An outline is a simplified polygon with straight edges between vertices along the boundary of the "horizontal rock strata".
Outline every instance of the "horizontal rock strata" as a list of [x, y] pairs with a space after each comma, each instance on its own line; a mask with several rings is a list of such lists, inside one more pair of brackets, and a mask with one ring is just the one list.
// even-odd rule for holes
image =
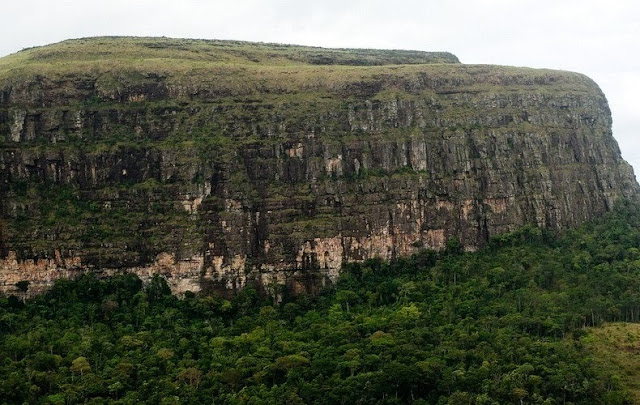
[[239, 288], [253, 281], [268, 289], [285, 283], [296, 292], [309, 291], [336, 278], [343, 263], [374, 258], [391, 259], [424, 248], [440, 249], [454, 237], [468, 250], [479, 248], [491, 237], [529, 223], [555, 230], [571, 228], [610, 209], [617, 199], [639, 192], [631, 167], [623, 161], [611, 131], [611, 115], [604, 95], [591, 80], [580, 74], [548, 70], [460, 64], [451, 54], [390, 51], [354, 51], [227, 42], [116, 38], [77, 40], [22, 52], [0, 60], [0, 293], [16, 293], [16, 282], [29, 280], [31, 293], [43, 291], [57, 279], [92, 271], [105, 275], [131, 270], [146, 279], [156, 272], [165, 275], [175, 292]]

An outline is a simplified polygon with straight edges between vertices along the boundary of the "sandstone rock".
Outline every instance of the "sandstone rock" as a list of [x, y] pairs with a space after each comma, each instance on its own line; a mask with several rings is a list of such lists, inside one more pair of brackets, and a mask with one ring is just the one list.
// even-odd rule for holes
[[[610, 209], [618, 198], [637, 194], [638, 186], [630, 166], [622, 160], [611, 130], [611, 116], [605, 97], [595, 83], [580, 74], [557, 71], [461, 64], [449, 54], [330, 50], [300, 48], [282, 49], [262, 44], [207, 42], [183, 45], [192, 52], [155, 66], [144, 45], [149, 39], [127, 40], [141, 58], [133, 64], [114, 39], [56, 44], [71, 65], [64, 70], [39, 64], [49, 46], [13, 56], [21, 70], [0, 72], [0, 292], [15, 293], [17, 281], [30, 280], [29, 294], [41, 292], [56, 280], [90, 270], [106, 275], [129, 270], [146, 279], [156, 272], [165, 275], [175, 292], [240, 288], [250, 282], [269, 288], [287, 282], [295, 292], [310, 291], [337, 278], [343, 263], [377, 257], [388, 260], [423, 247], [440, 249], [454, 236], [469, 251], [483, 246], [489, 237], [530, 223], [557, 231], [573, 227]], [[86, 45], [85, 58], [75, 64], [72, 50]], [[109, 52], [114, 64], [104, 63], [104, 54]], [[157, 40], [168, 49], [171, 40]]]

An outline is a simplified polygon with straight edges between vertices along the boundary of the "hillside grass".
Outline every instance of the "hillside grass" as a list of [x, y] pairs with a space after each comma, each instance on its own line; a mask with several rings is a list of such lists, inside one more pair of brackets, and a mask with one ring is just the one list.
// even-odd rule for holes
[[538, 89], [552, 88], [558, 91], [592, 91], [593, 81], [580, 74], [553, 70], [484, 65], [462, 65], [454, 55], [444, 52], [359, 49], [330, 49], [290, 45], [208, 40], [126, 37], [100, 37], [69, 40], [46, 46], [27, 49], [0, 59], [0, 87], [25, 85], [42, 80], [61, 83], [73, 79], [96, 80], [96, 88], [125, 87], [153, 81], [163, 81], [170, 85], [223, 88], [233, 94], [262, 93], [292, 93], [342, 90], [357, 96], [358, 89], [381, 85], [374, 93], [396, 89], [405, 90], [409, 87], [423, 88], [431, 82], [438, 82], [445, 92], [463, 90], [469, 92], [488, 91], [498, 86], [532, 87]]
[[593, 361], [603, 370], [611, 376], [612, 384], [621, 384], [627, 391], [634, 404], [640, 404], [640, 323], [610, 323], [598, 328], [589, 328], [588, 335], [583, 338], [583, 342], [593, 357]]
[[369, 66], [444, 63], [458, 63], [457, 58], [451, 53], [395, 50], [349, 49], [334, 49], [275, 44], [256, 43], [235, 41], [129, 37], [99, 37], [70, 40], [41, 47], [29, 48], [0, 59], [0, 72], [21, 69], [46, 72], [56, 72], [61, 74], [81, 72], [88, 67], [108, 70], [132, 68], [137, 70], [168, 71], [177, 71], [216, 66], [268, 66], [291, 67], [306, 65]]
[[118, 54], [119, 58], [132, 60], [143, 59], [174, 59], [217, 62], [246, 62], [267, 64], [362, 65], [414, 64], [437, 63], [460, 63], [455, 56], [447, 52], [431, 52], [407, 50], [363, 49], [337, 49], [283, 44], [224, 40], [180, 39], [161, 37], [95, 37], [68, 40], [42, 47], [28, 48], [16, 54], [34, 60], [101, 60], [110, 59], [114, 54]]

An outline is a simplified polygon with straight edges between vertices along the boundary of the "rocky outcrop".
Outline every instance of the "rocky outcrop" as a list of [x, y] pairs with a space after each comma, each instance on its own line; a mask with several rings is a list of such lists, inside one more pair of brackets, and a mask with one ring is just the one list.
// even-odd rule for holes
[[[27, 279], [34, 294], [58, 279], [91, 270], [106, 275], [132, 270], [145, 279], [158, 272], [166, 276], [175, 292], [239, 288], [253, 281], [267, 289], [286, 284], [297, 293], [336, 279], [343, 263], [377, 257], [388, 260], [423, 247], [439, 249], [455, 237], [468, 249], [480, 248], [490, 237], [528, 223], [559, 230], [573, 227], [610, 209], [617, 199], [639, 192], [631, 167], [623, 161], [611, 131], [611, 117], [604, 95], [590, 79], [575, 73], [507, 67], [463, 65], [447, 54], [330, 50], [220, 42], [137, 39], [94, 39], [68, 42], [12, 55], [0, 68], [0, 117], [0, 292], [13, 293], [17, 282]], [[186, 56], [164, 55], [161, 63], [144, 52], [173, 52], [180, 43]], [[81, 58], [70, 51], [88, 46]], [[110, 51], [120, 41], [128, 45], [120, 51]], [[61, 67], [55, 64], [60, 58], [74, 62]], [[123, 58], [138, 49], [140, 59]]]

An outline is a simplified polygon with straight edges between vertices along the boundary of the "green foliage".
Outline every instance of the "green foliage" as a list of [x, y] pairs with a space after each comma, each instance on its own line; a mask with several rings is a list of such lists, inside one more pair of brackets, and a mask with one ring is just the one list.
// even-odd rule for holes
[[[343, 403], [366, 404], [628, 404], [630, 398], [619, 370], [591, 357], [612, 352], [592, 349], [606, 339], [587, 328], [611, 321], [640, 321], [640, 205], [627, 202], [599, 221], [557, 238], [530, 226], [494, 239], [488, 249], [473, 253], [463, 253], [454, 239], [443, 252], [424, 251], [410, 258], [387, 263], [378, 260], [346, 265], [339, 283], [313, 299], [302, 295], [277, 306], [248, 287], [231, 299], [190, 294], [180, 300], [170, 294], [164, 279], [156, 276], [146, 287], [132, 274], [101, 280], [87, 274], [74, 280], [61, 280], [47, 293], [23, 304], [0, 298], [0, 403], [121, 403], [326, 404]], [[617, 343], [629, 336], [627, 346], [635, 349], [636, 336], [622, 330], [613, 338]]]
[[[73, 249], [82, 249], [88, 262], [99, 267], [130, 267], [150, 262], [163, 250], [182, 252], [188, 257], [191, 253], [188, 249], [197, 250], [201, 239], [196, 218], [175, 202], [176, 187], [169, 183], [162, 183], [152, 178], [136, 183], [125, 182], [89, 192], [76, 186], [55, 184], [40, 184], [35, 181], [18, 183], [13, 191], [20, 203], [15, 215], [9, 215], [0, 222], [0, 252], [4, 248], [5, 240], [11, 240], [11, 247], [25, 257], [53, 257], [56, 250]], [[123, 201], [113, 202], [115, 196], [121, 196]]]

